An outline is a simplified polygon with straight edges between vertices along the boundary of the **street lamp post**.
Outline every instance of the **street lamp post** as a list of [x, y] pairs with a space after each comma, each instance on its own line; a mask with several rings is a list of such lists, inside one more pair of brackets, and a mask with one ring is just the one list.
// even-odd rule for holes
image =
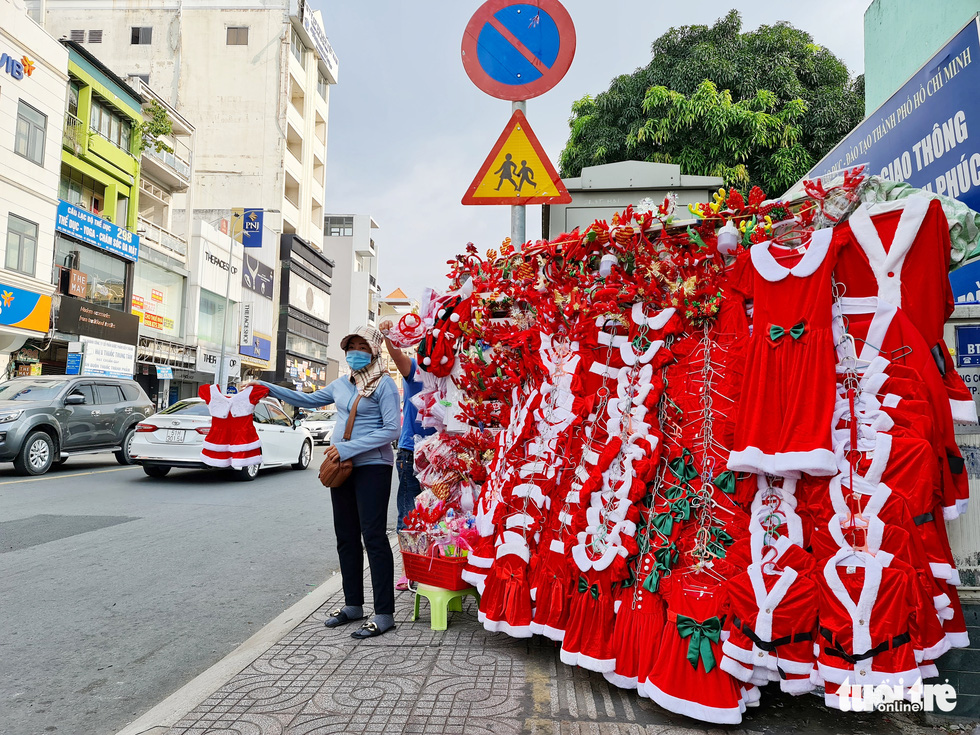
[[219, 390], [223, 393], [227, 393], [227, 368], [225, 364], [227, 335], [230, 308], [230, 290], [231, 286], [234, 255], [235, 233], [236, 222], [240, 226], [242, 214], [235, 212], [232, 216], [230, 231], [231, 235], [231, 244], [229, 250], [229, 258], [227, 274], [225, 301], [223, 316], [221, 346], [218, 370], [218, 380]]

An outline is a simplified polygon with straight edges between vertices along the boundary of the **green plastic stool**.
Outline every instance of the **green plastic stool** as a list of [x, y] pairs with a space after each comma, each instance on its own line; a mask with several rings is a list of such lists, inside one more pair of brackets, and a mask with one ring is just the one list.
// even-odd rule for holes
[[423, 595], [428, 599], [430, 607], [431, 629], [436, 630], [446, 630], [448, 626], [448, 611], [462, 611], [462, 598], [468, 595], [473, 595], [479, 603], [479, 594], [474, 587], [468, 587], [462, 590], [454, 591], [419, 583], [415, 592], [415, 597], [413, 621], [419, 620], [420, 599]]

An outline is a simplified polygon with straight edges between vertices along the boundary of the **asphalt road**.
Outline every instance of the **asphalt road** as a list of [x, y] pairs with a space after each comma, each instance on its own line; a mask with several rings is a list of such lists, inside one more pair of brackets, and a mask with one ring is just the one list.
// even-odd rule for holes
[[[139, 467], [119, 467], [111, 454], [78, 458], [40, 478], [21, 478], [8, 465], [0, 465], [0, 731], [4, 735], [111, 735], [229, 653], [256, 631], [338, 571], [328, 493], [315, 477], [324, 450], [318, 448], [308, 471], [269, 470], [248, 484], [219, 471], [174, 470], [166, 479], [148, 479]], [[394, 492], [390, 504], [391, 529], [395, 519]]]

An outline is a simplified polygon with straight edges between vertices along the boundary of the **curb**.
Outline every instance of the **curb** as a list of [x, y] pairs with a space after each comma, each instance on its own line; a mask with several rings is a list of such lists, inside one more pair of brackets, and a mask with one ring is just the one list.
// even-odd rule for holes
[[[120, 731], [115, 735], [162, 735], [187, 714], [232, 679], [293, 630], [305, 621], [331, 597], [342, 589], [342, 576], [337, 573], [261, 629], [230, 653]], [[390, 539], [393, 550], [397, 547], [397, 535], [391, 534]]]

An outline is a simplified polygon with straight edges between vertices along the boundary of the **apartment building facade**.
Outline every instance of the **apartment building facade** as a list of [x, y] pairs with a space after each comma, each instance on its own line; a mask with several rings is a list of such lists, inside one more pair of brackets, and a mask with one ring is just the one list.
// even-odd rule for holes
[[68, 50], [44, 32], [19, 2], [0, 0], [0, 162], [0, 241], [4, 248], [0, 269], [0, 376], [27, 374], [40, 369], [39, 353], [33, 343], [44, 339], [49, 329], [53, 287], [51, 277], [58, 203], [57, 195], [62, 166], [61, 148], [64, 119], [65, 91], [68, 80]]
[[339, 364], [341, 375], [348, 371], [338, 340], [361, 325], [377, 326], [380, 322], [379, 313], [380, 287], [378, 283], [378, 247], [374, 237], [380, 225], [369, 215], [343, 214], [328, 214], [324, 220], [323, 253], [334, 263], [333, 298], [331, 329], [338, 338], [329, 344], [328, 357]]

